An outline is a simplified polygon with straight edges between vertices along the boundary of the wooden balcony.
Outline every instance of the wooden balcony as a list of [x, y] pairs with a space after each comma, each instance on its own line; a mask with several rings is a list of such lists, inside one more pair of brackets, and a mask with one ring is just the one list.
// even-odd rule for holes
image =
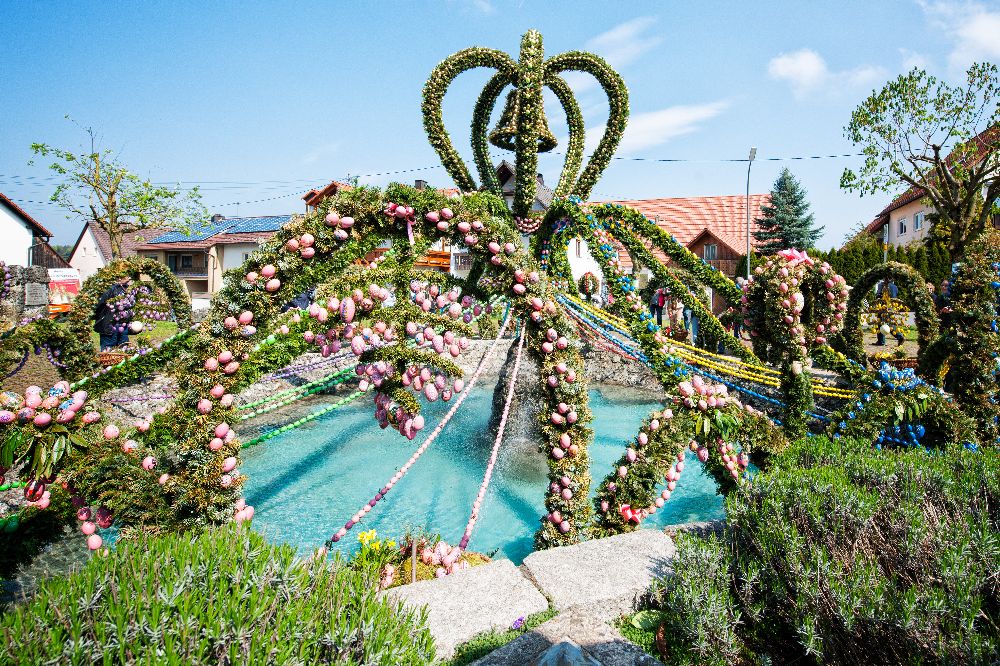
[[414, 263], [414, 268], [428, 268], [445, 272], [450, 271], [451, 265], [451, 255], [450, 251], [444, 250], [430, 250], [425, 256]]

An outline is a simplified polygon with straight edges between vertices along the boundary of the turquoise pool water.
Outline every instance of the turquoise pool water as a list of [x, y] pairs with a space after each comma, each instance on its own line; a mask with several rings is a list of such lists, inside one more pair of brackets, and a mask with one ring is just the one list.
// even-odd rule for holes
[[[248, 503], [255, 505], [254, 527], [271, 540], [289, 543], [306, 553], [321, 545], [396, 472], [422, 440], [408, 441], [394, 432], [380, 430], [373, 419], [371, 400], [362, 399], [300, 428], [245, 451], [241, 471], [250, 477], [244, 488]], [[409, 528], [422, 526], [455, 544], [461, 536], [479, 487], [495, 434], [487, 432], [493, 385], [475, 390], [439, 437], [383, 501], [337, 546], [343, 550], [355, 549], [360, 531], [375, 528], [381, 536], [396, 538]], [[532, 539], [542, 512], [547, 467], [541, 453], [502, 450], [469, 547], [473, 550], [520, 562], [532, 550]], [[647, 415], [658, 403], [607, 398], [598, 391], [591, 391], [591, 408], [594, 414], [595, 443], [591, 452], [594, 487], [609, 471]], [[724, 517], [723, 503], [712, 480], [689, 452], [687, 471], [667, 504], [643, 524], [648, 527]], [[424, 408], [429, 432], [448, 407], [437, 402]]]

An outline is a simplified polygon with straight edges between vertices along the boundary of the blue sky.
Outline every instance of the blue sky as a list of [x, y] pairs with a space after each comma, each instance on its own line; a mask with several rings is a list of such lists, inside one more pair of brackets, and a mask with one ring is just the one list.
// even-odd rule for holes
[[[954, 81], [973, 60], [1000, 61], [1000, 2], [882, 0], [878, 2], [510, 2], [506, 0], [444, 0], [437, 2], [323, 3], [183, 2], [4, 2], [0, 7], [0, 64], [5, 88], [0, 100], [0, 189], [56, 233], [58, 242], [73, 242], [82, 224], [46, 202], [54, 186], [48, 170], [28, 165], [34, 140], [75, 149], [87, 138], [65, 115], [94, 128], [133, 170], [156, 181], [200, 184], [208, 210], [229, 215], [301, 211], [300, 192], [350, 174], [374, 184], [423, 178], [441, 186], [449, 181], [423, 134], [419, 105], [423, 82], [440, 59], [467, 46], [484, 45], [516, 55], [521, 33], [532, 27], [543, 32], [547, 56], [577, 48], [605, 55], [630, 87], [632, 121], [619, 153], [622, 157], [687, 159], [680, 163], [616, 160], [594, 190], [594, 199], [739, 194], [745, 189], [746, 164], [719, 161], [745, 157], [751, 144], [759, 147], [750, 182], [752, 192], [767, 192], [782, 166], [789, 166], [807, 188], [817, 221], [827, 227], [822, 246], [839, 244], [853, 224], [871, 219], [891, 197], [862, 198], [839, 190], [839, 173], [858, 158], [780, 162], [765, 158], [857, 153], [842, 135], [852, 110], [872, 89], [916, 64]], [[472, 104], [489, 73], [479, 70], [462, 75], [446, 97], [445, 117], [456, 144], [466, 153]], [[601, 126], [608, 111], [598, 87], [581, 78], [574, 81], [589, 129]], [[539, 166], [550, 183], [557, 179], [562, 157], [544, 155]], [[547, 106], [552, 131], [562, 139], [566, 129], [553, 103]], [[393, 175], [368, 175], [408, 169], [424, 170]]]

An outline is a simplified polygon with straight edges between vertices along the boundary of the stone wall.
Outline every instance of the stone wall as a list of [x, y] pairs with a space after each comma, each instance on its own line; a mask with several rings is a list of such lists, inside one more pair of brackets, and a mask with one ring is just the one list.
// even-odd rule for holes
[[7, 291], [0, 300], [0, 320], [12, 324], [28, 317], [47, 314], [49, 298], [48, 292], [49, 276], [46, 268], [39, 266], [26, 267], [13, 265], [7, 265], [9, 280], [5, 286]]

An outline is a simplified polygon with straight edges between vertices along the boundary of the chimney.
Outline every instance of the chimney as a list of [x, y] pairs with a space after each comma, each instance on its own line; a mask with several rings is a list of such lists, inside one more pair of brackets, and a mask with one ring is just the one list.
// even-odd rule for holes
[[427, 181], [419, 179], [418, 178], [415, 182], [414, 187], [418, 190], [423, 190], [427, 188]]
[[538, 173], [537, 176], [537, 180], [538, 184], [542, 185], [546, 184], [544, 182], [544, 178], [542, 173]]
[[225, 216], [217, 213], [212, 215], [211, 220], [211, 224], [216, 224], [220, 222], [225, 219]]

